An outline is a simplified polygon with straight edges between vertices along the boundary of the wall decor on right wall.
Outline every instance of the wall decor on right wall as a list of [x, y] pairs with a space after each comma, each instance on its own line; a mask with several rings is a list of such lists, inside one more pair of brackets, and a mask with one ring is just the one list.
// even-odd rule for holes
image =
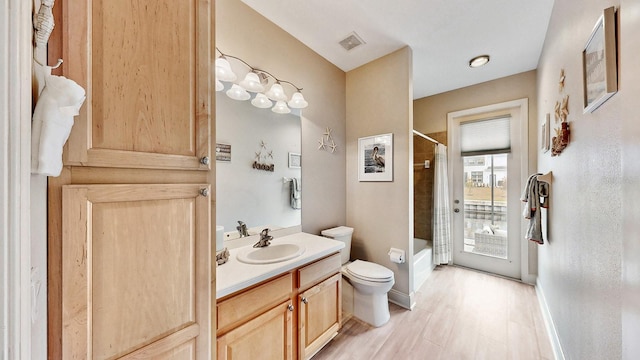
[[616, 12], [615, 7], [609, 7], [603, 11], [603, 15], [598, 19], [582, 53], [583, 67], [583, 81], [584, 113], [592, 112], [605, 102], [617, 92], [617, 70], [616, 37]]

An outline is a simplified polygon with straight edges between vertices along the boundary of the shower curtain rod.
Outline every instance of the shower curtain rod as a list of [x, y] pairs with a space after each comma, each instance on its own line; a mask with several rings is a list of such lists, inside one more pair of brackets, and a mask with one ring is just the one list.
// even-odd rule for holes
[[416, 130], [413, 130], [413, 133], [419, 136], [436, 144], [440, 144], [441, 143], [432, 138], [428, 136], [423, 134], [420, 132]]

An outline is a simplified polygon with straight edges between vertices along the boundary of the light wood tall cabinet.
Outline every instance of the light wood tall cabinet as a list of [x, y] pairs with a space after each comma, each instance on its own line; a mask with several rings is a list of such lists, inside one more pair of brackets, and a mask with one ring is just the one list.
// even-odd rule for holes
[[60, 177], [48, 179], [48, 359], [215, 359], [215, 330], [211, 328], [215, 313], [215, 267], [212, 261], [212, 228], [215, 224], [215, 169], [211, 160], [211, 139], [215, 139], [213, 81], [211, 67], [214, 51], [214, 6], [212, 0], [155, 1], [102, 0], [59, 0], [54, 8], [62, 15], [56, 18], [56, 27], [63, 30], [51, 39], [50, 58], [64, 58], [63, 74], [87, 89], [87, 98], [75, 123], [63, 154], [64, 167]]
[[127, 355], [131, 357], [186, 359], [203, 358], [208, 355], [209, 338], [200, 336], [209, 321], [210, 285], [208, 281], [210, 270], [210, 201], [201, 193], [210, 187], [206, 184], [185, 184], [175, 185], [154, 184], [150, 185], [68, 185], [63, 187], [63, 266], [62, 271], [63, 359], [114, 359]]
[[68, 149], [65, 153], [65, 163], [71, 165], [110, 167], [179, 169], [209, 169], [210, 139], [208, 130], [211, 111], [211, 42], [212, 4], [205, 0], [166, 0], [144, 1], [116, 0], [66, 0], [64, 7], [68, 15], [64, 19], [65, 35], [65, 74], [87, 88], [87, 98], [68, 141]]

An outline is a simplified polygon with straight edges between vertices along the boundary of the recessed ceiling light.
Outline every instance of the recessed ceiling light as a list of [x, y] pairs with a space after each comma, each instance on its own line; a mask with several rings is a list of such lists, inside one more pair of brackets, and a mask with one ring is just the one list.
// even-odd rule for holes
[[476, 68], [482, 66], [486, 64], [490, 61], [490, 56], [488, 55], [481, 55], [471, 59], [469, 62], [469, 66], [473, 68]]

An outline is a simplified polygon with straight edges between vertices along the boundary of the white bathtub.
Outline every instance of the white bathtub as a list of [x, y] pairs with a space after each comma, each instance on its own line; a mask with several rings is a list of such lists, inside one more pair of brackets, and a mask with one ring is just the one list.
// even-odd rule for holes
[[418, 291], [432, 272], [435, 267], [433, 264], [432, 243], [424, 239], [414, 238], [414, 253], [413, 262], [414, 274], [413, 291]]

